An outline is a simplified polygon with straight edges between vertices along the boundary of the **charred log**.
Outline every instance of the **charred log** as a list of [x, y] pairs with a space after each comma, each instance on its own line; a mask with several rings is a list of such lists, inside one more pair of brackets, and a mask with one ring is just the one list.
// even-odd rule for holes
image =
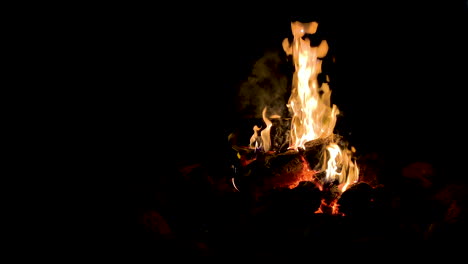
[[259, 153], [254, 161], [242, 168], [242, 172], [238, 178], [240, 188], [244, 188], [250, 191], [263, 193], [276, 188], [287, 188], [296, 182], [298, 182], [305, 168], [306, 164], [304, 163], [302, 155], [298, 152], [293, 150], [288, 151], [280, 154], [272, 153]]
[[338, 201], [340, 211], [346, 215], [351, 216], [361, 216], [371, 212], [373, 199], [374, 195], [373, 192], [373, 188], [368, 184], [363, 182], [359, 182], [354, 184], [343, 193], [340, 197]]
[[[275, 188], [294, 188], [302, 181], [309, 181], [313, 182], [322, 181], [326, 174], [321, 172], [324, 152], [330, 143], [340, 144], [341, 137], [337, 135], [332, 135], [328, 137], [317, 139], [307, 142], [304, 149], [289, 149], [283, 152], [277, 152], [271, 151], [267, 152], [234, 146], [233, 148], [238, 151], [240, 162], [240, 166], [238, 175], [238, 179], [241, 183], [239, 185], [249, 189], [254, 185], [257, 191], [263, 191]], [[336, 182], [331, 182], [327, 191], [330, 195], [330, 200], [336, 198], [337, 192], [331, 189]], [[250, 187], [245, 186], [250, 184]]]

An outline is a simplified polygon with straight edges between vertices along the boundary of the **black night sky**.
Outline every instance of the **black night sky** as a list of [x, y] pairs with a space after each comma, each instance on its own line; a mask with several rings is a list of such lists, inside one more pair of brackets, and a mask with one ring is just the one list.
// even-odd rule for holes
[[124, 14], [111, 15], [97, 31], [105, 43], [101, 48], [106, 73], [111, 81], [103, 94], [106, 98], [104, 123], [126, 149], [151, 160], [156, 153], [172, 153], [170, 160], [216, 155], [217, 149], [224, 144], [229, 133], [242, 125], [242, 114], [239, 108], [239, 89], [252, 72], [255, 63], [270, 50], [283, 57], [281, 44], [284, 38], [291, 37], [290, 21], [316, 21], [320, 24], [314, 38], [327, 40], [329, 49], [321, 68], [329, 76], [333, 102], [342, 111], [336, 127], [358, 150], [387, 152], [405, 159], [432, 159], [447, 158], [450, 152], [458, 149], [464, 140], [464, 90], [467, 86], [466, 76], [466, 58], [467, 6], [465, 1], [439, 1], [412, 6], [398, 2], [392, 3], [363, 4], [355, 3], [306, 4], [308, 11], [296, 16], [279, 13], [237, 11], [207, 11], [180, 16], [172, 10], [170, 18], [163, 18], [146, 10], [134, 7]]

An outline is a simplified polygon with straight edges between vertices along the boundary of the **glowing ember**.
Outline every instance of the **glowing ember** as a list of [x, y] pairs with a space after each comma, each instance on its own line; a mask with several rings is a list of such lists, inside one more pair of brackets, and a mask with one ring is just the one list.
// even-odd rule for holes
[[307, 161], [302, 157], [301, 158], [301, 159], [304, 165], [301, 172], [295, 176], [292, 183], [290, 183], [287, 187], [291, 189], [292, 189], [298, 186], [300, 182], [302, 182], [307, 181], [316, 183], [317, 187], [321, 190], [322, 190], [322, 186], [320, 184], [319, 185], [315, 176], [317, 172], [309, 168]]

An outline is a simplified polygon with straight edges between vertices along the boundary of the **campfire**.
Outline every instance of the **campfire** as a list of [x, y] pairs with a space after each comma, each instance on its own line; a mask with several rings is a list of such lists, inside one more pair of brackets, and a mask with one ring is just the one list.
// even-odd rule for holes
[[[209, 147], [200, 149], [183, 141], [184, 148], [171, 148], [170, 163], [151, 167], [150, 179], [131, 186], [128, 210], [132, 224], [127, 241], [140, 252], [146, 252], [152, 256], [235, 256], [248, 257], [304, 256], [313, 259], [318, 256], [325, 256], [331, 260], [336, 256], [365, 258], [370, 251], [380, 253], [379, 258], [410, 253], [418, 257], [439, 251], [446, 246], [464, 246], [458, 242], [466, 236], [466, 209], [468, 205], [466, 176], [461, 184], [451, 182], [453, 176], [421, 158], [405, 160], [406, 144], [400, 148], [396, 146], [387, 152], [386, 146], [393, 139], [370, 129], [384, 142], [383, 152], [369, 150], [364, 147], [355, 148], [341, 131], [339, 125], [346, 108], [335, 104], [332, 96], [333, 84], [327, 75], [327, 60], [332, 50], [326, 40], [321, 40], [318, 22], [290, 21], [291, 36], [278, 40], [278, 58], [261, 66], [291, 65], [286, 69], [288, 77], [270, 85], [259, 78], [252, 81], [258, 86], [246, 88], [268, 87], [269, 98], [258, 96], [251, 100], [236, 99], [248, 112], [234, 111], [243, 117], [229, 123], [230, 129], [225, 133], [203, 133], [212, 143], [217, 141], [213, 134], [220, 135], [222, 149], [190, 135], [188, 143], [197, 142]], [[443, 164], [463, 176], [463, 162]], [[441, 137], [427, 142], [428, 146], [455, 144]], [[262, 68], [259, 72], [271, 78], [277, 75]], [[197, 129], [184, 124], [183, 134]], [[219, 123], [213, 123], [210, 106], [209, 124], [220, 128]], [[274, 95], [276, 86], [287, 87]], [[455, 155], [443, 152], [449, 160]], [[449, 250], [444, 255], [452, 255], [455, 250]], [[258, 92], [257, 88], [248, 92]]]
[[264, 192], [277, 188], [296, 188], [300, 183], [309, 182], [314, 184], [319, 190], [325, 194], [321, 205], [316, 212], [324, 212], [339, 213], [335, 206], [337, 200], [346, 189], [359, 181], [359, 169], [354, 155], [356, 151], [343, 137], [334, 133], [335, 126], [339, 112], [338, 106], [331, 103], [331, 90], [327, 82], [319, 83], [318, 77], [321, 72], [322, 59], [328, 53], [328, 45], [326, 40], [322, 40], [318, 46], [312, 46], [309, 36], [317, 32], [318, 22], [307, 23], [296, 21], [291, 23], [293, 39], [285, 38], [282, 45], [287, 56], [292, 56], [295, 71], [292, 80], [292, 90], [286, 106], [291, 116], [283, 117], [264, 106], [262, 113], [263, 126], [254, 125], [252, 135], [248, 144], [240, 145], [233, 140], [232, 147], [237, 153], [239, 163], [232, 166], [236, 172], [231, 182], [238, 192], [250, 190], [260, 195]]

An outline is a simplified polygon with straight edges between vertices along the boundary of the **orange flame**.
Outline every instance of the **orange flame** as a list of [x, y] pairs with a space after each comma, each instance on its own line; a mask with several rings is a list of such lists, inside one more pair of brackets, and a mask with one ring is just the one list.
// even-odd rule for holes
[[358, 181], [359, 169], [355, 160], [352, 160], [352, 155], [355, 150], [354, 148], [342, 150], [336, 143], [330, 143], [327, 147], [328, 155], [325, 155], [324, 160], [327, 160], [327, 162], [323, 164], [323, 171], [326, 171], [326, 177], [325, 177], [328, 182], [337, 181], [340, 183], [340, 189], [343, 193], [349, 185], [354, 183]]
[[262, 113], [263, 121], [265, 122], [266, 126], [266, 128], [261, 131], [262, 145], [264, 153], [265, 152], [269, 151], [271, 146], [270, 131], [272, 126], [272, 122], [266, 117], [266, 107], [265, 107]]
[[318, 25], [316, 22], [308, 23], [292, 22], [291, 27], [294, 38], [290, 45], [288, 39], [283, 40], [283, 47], [288, 55], [292, 54], [296, 70], [293, 79], [293, 85], [291, 95], [289, 99], [288, 106], [293, 115], [291, 123], [291, 128], [290, 149], [304, 148], [304, 144], [309, 141], [319, 138], [323, 138], [332, 134], [336, 123], [336, 118], [339, 112], [338, 108], [330, 103], [331, 91], [327, 83], [323, 83], [320, 87], [317, 78], [318, 74], [321, 73], [321, 58], [325, 56], [328, 51], [328, 44], [324, 39], [318, 47], [311, 46], [309, 38], [302, 39], [306, 33], [311, 34], [315, 33]]
[[[269, 151], [271, 146], [270, 131], [273, 124], [272, 123], [266, 116], [266, 112], [267, 108], [266, 107], [263, 109], [262, 116], [263, 120], [266, 125], [266, 126], [262, 131], [262, 128], [256, 125], [253, 127], [254, 133], [251, 137], [249, 146], [253, 149], [263, 149], [264, 153]], [[260, 137], [258, 134], [260, 131]]]

